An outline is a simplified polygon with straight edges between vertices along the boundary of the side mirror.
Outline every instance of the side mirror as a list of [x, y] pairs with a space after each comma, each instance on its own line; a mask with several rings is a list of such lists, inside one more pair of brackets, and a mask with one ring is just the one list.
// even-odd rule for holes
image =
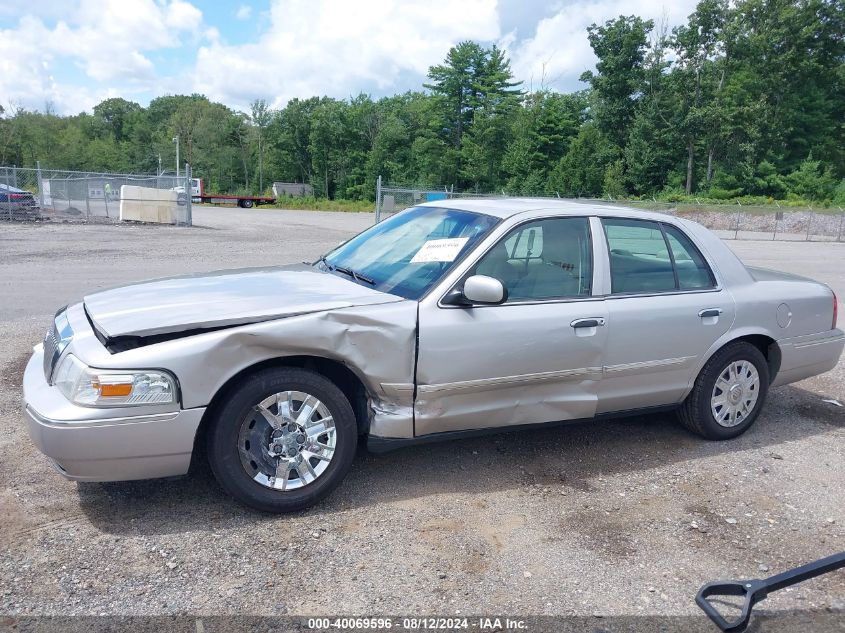
[[472, 303], [487, 304], [500, 304], [506, 301], [508, 297], [507, 290], [500, 280], [484, 275], [473, 275], [464, 281], [463, 294], [464, 298]]

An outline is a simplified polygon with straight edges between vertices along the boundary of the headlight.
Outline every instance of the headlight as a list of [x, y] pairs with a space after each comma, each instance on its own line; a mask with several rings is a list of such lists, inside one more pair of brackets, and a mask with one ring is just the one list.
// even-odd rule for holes
[[72, 354], [68, 354], [59, 365], [54, 374], [54, 384], [71, 402], [85, 406], [119, 406], [153, 404], [168, 404], [176, 401], [176, 388], [175, 379], [168, 373], [158, 370], [105, 370], [89, 368]]

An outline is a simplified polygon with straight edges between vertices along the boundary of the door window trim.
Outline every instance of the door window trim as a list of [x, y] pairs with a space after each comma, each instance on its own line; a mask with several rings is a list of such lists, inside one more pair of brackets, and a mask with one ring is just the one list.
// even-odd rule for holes
[[[714, 292], [719, 292], [723, 288], [711, 262], [704, 254], [689, 234], [674, 223], [653, 219], [635, 218], [620, 216], [601, 216], [597, 218], [602, 224], [604, 238], [606, 246], [607, 268], [610, 278], [609, 292], [603, 297], [607, 299], [638, 297], [645, 297]], [[658, 224], [671, 261], [675, 284], [675, 288], [664, 290], [622, 292], [614, 293], [612, 287], [612, 264], [611, 251], [605, 223], [606, 220], [619, 220]], [[714, 285], [706, 288], [681, 289], [677, 273], [673, 252], [667, 238], [664, 225], [668, 225], [680, 232], [691, 244], [707, 267], [709, 277]]]
[[[552, 214], [527, 218], [513, 225], [481, 252], [475, 260], [471, 262], [467, 268], [454, 283], [450, 284], [438, 299], [436, 304], [439, 309], [468, 309], [468, 306], [461, 306], [444, 304], [443, 299], [453, 290], [462, 284], [470, 275], [470, 271], [497, 245], [522, 226], [531, 223], [557, 219], [582, 219], [586, 220], [589, 237], [591, 264], [591, 286], [589, 295], [579, 295], [541, 299], [529, 299], [505, 302], [500, 304], [480, 304], [471, 306], [472, 309], [555, 303], [570, 303], [582, 301], [589, 301], [604, 300], [604, 295], [595, 295], [598, 273], [595, 240], [591, 219], [593, 215], [560, 215]], [[470, 259], [468, 254], [466, 259]]]

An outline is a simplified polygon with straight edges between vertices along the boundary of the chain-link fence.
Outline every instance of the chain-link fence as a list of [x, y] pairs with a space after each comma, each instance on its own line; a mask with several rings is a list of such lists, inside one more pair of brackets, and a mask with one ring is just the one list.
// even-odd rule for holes
[[689, 203], [668, 203], [638, 200], [610, 201], [618, 205], [654, 211], [686, 218], [704, 225], [724, 239], [815, 241], [845, 241], [845, 211], [840, 207], [824, 208], [760, 205]]
[[191, 225], [191, 193], [193, 192], [190, 167], [186, 165], [186, 174], [178, 176], [101, 173], [14, 167], [0, 167], [0, 221], [108, 222], [130, 221], [185, 225]]
[[[845, 211], [842, 207], [822, 208], [769, 205], [716, 204], [708, 203], [674, 203], [651, 200], [626, 200], [578, 198], [573, 200], [585, 203], [619, 206], [648, 210], [686, 218], [697, 222], [712, 230], [724, 239], [819, 241], [845, 241]], [[500, 198], [509, 197], [506, 192], [496, 193], [458, 192], [452, 187], [410, 187], [383, 185], [379, 177], [376, 194], [376, 223], [409, 207], [428, 201], [475, 198]]]

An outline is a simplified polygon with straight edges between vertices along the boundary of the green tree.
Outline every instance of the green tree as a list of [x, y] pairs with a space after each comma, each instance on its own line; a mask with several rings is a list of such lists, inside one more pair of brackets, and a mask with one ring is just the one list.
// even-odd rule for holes
[[785, 178], [789, 192], [810, 200], [821, 200], [830, 199], [837, 183], [831, 169], [822, 167], [821, 161], [813, 160], [811, 156], [803, 161], [798, 168], [789, 174]]
[[[503, 51], [494, 46], [488, 50], [473, 42], [465, 41], [450, 49], [444, 62], [429, 69], [428, 76], [431, 82], [424, 85], [431, 91], [442, 114], [442, 132], [453, 149], [445, 156], [452, 179], [475, 184], [494, 178], [497, 168], [492, 156], [507, 136], [498, 117], [508, 116], [519, 102], [522, 93], [518, 88], [521, 82], [513, 81], [510, 64]], [[465, 137], [476, 120], [480, 126], [466, 151], [462, 152]], [[462, 169], [462, 160], [469, 159], [469, 167]]]
[[605, 170], [603, 184], [603, 193], [613, 198], [620, 198], [626, 196], [626, 190], [623, 173], [623, 161], [619, 159], [608, 165]]
[[697, 6], [695, 12], [690, 16], [687, 24], [674, 29], [672, 42], [676, 57], [673, 74], [676, 90], [680, 97], [681, 110], [679, 124], [687, 155], [685, 188], [688, 195], [692, 192], [694, 174], [696, 145], [714, 123], [713, 110], [702, 107], [705, 100], [709, 101], [717, 90], [720, 76], [718, 69], [712, 61], [713, 56], [720, 50], [722, 30], [727, 12], [727, 0], [702, 0]]
[[264, 189], [263, 180], [263, 157], [264, 149], [262, 143], [264, 132], [273, 117], [273, 113], [264, 99], [255, 99], [250, 106], [250, 120], [256, 131], [258, 148], [258, 163], [259, 185], [259, 192], [263, 193]]
[[325, 97], [314, 109], [311, 120], [311, 129], [309, 139], [309, 148], [312, 161], [314, 177], [313, 184], [317, 194], [327, 198], [333, 198], [335, 191], [339, 172], [342, 165], [342, 154], [344, 142], [344, 115], [345, 103]]
[[310, 146], [311, 124], [313, 112], [320, 103], [319, 97], [313, 97], [305, 100], [293, 99], [281, 110], [275, 116], [268, 127], [268, 143], [274, 168], [283, 180], [311, 184], [313, 167]]
[[619, 158], [619, 148], [603, 134], [595, 123], [584, 124], [577, 136], [572, 142], [568, 152], [557, 164], [549, 177], [548, 189], [563, 196], [574, 197], [600, 196], [604, 190], [604, 179], [608, 166]]
[[645, 75], [644, 64], [648, 47], [647, 35], [654, 27], [653, 20], [644, 20], [635, 16], [621, 16], [600, 26], [593, 24], [588, 28], [588, 40], [597, 58], [596, 73], [588, 71], [581, 75], [582, 81], [588, 82], [592, 88], [595, 102], [595, 121], [600, 130], [619, 147], [623, 147], [628, 134], [630, 124], [635, 114], [637, 102], [642, 92]]
[[545, 192], [550, 170], [565, 155], [586, 117], [587, 99], [585, 93], [561, 94], [543, 90], [527, 95], [513, 123], [513, 139], [504, 153], [502, 160], [502, 169], [507, 177], [506, 186], [507, 191], [537, 195]]
[[126, 139], [129, 133], [128, 128], [134, 114], [140, 111], [142, 107], [138, 104], [121, 98], [110, 98], [100, 103], [93, 108], [94, 115], [103, 121], [103, 122], [109, 129], [114, 140], [120, 142]]

